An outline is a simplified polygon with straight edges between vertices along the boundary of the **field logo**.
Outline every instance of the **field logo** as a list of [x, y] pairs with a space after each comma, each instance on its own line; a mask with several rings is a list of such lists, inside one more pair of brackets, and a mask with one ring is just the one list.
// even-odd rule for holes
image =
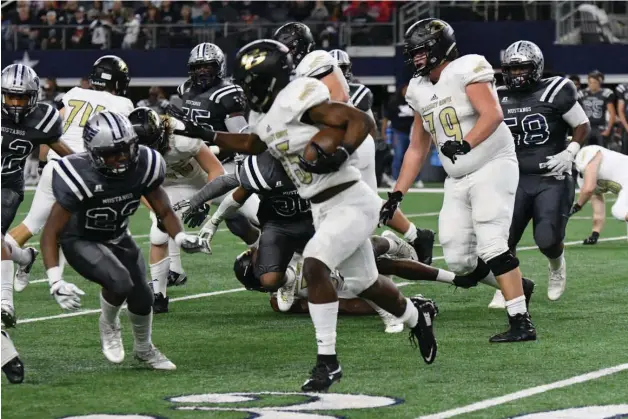
[[622, 405], [590, 406], [551, 411], [532, 413], [519, 416], [516, 416], [517, 419], [553, 419], [558, 418], [581, 419], [613, 419], [628, 418], [628, 404], [624, 404]]

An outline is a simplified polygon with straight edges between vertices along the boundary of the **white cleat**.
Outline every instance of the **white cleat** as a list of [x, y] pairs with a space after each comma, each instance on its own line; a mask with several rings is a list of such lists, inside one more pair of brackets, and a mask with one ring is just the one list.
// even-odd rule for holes
[[123, 347], [121, 335], [121, 328], [119, 318], [114, 325], [109, 324], [105, 322], [100, 318], [99, 323], [100, 335], [102, 352], [109, 361], [116, 364], [122, 363], [124, 359], [125, 355], [124, 347]]
[[549, 274], [548, 291], [547, 295], [550, 300], [555, 301], [559, 299], [565, 291], [566, 285], [566, 262], [563, 256], [562, 264], [560, 268], [556, 270], [549, 269]]
[[500, 290], [496, 290], [496, 291], [493, 298], [491, 302], [489, 303], [488, 308], [493, 309], [505, 309], [506, 307], [505, 299], [501, 291]]
[[385, 333], [392, 334], [401, 333], [404, 329], [404, 323], [400, 319], [382, 309], [382, 312], [378, 312], [381, 318], [385, 325]]
[[153, 369], [160, 370], [176, 370], [176, 365], [173, 363], [164, 355], [153, 345], [151, 343], [151, 347], [149, 351], [143, 352], [134, 351], [134, 356], [137, 360]]
[[414, 261], [418, 261], [418, 257], [415, 250], [412, 245], [396, 235], [395, 233], [389, 230], [387, 230], [382, 233], [381, 237], [386, 238], [393, 241], [397, 244], [397, 250], [394, 252], [388, 252], [383, 256], [387, 256], [393, 259], [410, 259]]
[[[278, 307], [281, 312], [286, 312], [290, 310], [295, 300], [296, 288], [297, 284], [296, 275], [295, 273], [293, 280], [288, 282], [283, 286], [277, 290], [277, 301]], [[293, 269], [290, 265], [287, 269]]]
[[28, 286], [29, 282], [29, 276], [30, 272], [39, 252], [39, 251], [34, 248], [30, 247], [25, 250], [31, 251], [31, 262], [25, 266], [17, 265], [14, 281], [14, 288], [16, 292], [21, 292]]

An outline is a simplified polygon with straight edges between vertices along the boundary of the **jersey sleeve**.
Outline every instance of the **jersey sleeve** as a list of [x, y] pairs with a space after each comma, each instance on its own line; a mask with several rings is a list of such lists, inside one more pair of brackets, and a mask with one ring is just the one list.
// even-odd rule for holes
[[615, 91], [618, 100], [623, 100], [624, 102], [628, 102], [628, 84], [622, 84], [618, 85]]
[[485, 57], [480, 55], [471, 54], [462, 57], [454, 61], [454, 63], [459, 60], [461, 60], [458, 64], [457, 73], [461, 79], [462, 86], [465, 87], [469, 84], [487, 82], [492, 82], [494, 79], [494, 71], [492, 67]]
[[373, 94], [369, 88], [363, 85], [361, 85], [351, 97], [350, 102], [357, 108], [365, 112], [367, 112], [371, 110], [373, 102]]
[[154, 150], [147, 147], [141, 147], [139, 151], [142, 162], [142, 166], [143, 173], [142, 184], [143, 190], [142, 195], [145, 195], [151, 192], [160, 186], [164, 182], [166, 171], [166, 163], [162, 156]]
[[246, 157], [243, 161], [238, 173], [240, 184], [245, 190], [255, 193], [266, 191], [270, 191], [272, 188], [271, 182], [272, 178], [272, 170], [275, 163], [279, 162], [273, 158], [268, 151], [267, 151], [259, 155], [251, 155]]
[[234, 88], [229, 90], [223, 94], [217, 96], [217, 99], [225, 111], [225, 114], [228, 116], [234, 114], [244, 114], [246, 111], [246, 100], [243, 91], [241, 87], [233, 84]]
[[118, 111], [127, 117], [133, 110], [135, 108], [131, 100], [127, 98], [121, 98], [123, 99], [122, 104], [122, 108]]
[[602, 92], [602, 94], [606, 103], [606, 104], [615, 102], [615, 95], [612, 89], [604, 88]]
[[180, 97], [181, 96], [186, 93], [189, 89], [191, 81], [189, 79], [177, 87], [177, 93]]
[[294, 120], [300, 120], [303, 114], [308, 110], [315, 106], [330, 100], [330, 94], [327, 86], [317, 79], [311, 78], [299, 78], [291, 82], [281, 93], [279, 99], [280, 105], [286, 112], [290, 113]]
[[562, 115], [570, 111], [578, 101], [578, 93], [574, 83], [570, 80], [566, 78], [558, 77], [554, 82], [550, 83], [541, 96], [540, 101], [551, 104]]
[[76, 212], [81, 208], [82, 202], [87, 196], [88, 190], [84, 182], [71, 163], [66, 157], [55, 162], [51, 162], [54, 166], [52, 185], [53, 193], [56, 201], [65, 209], [70, 212]]
[[66, 94], [64, 93], [60, 93], [56, 95], [53, 101], [53, 105], [59, 110], [64, 108], [63, 97]]
[[316, 50], [306, 55], [296, 68], [295, 73], [297, 77], [313, 77], [319, 79], [331, 73], [337, 65], [337, 61], [326, 51], [320, 50]]
[[420, 106], [418, 91], [419, 78], [413, 78], [410, 82], [406, 91], [405, 99], [408, 104], [415, 112], [419, 112]]
[[38, 104], [44, 116], [42, 118], [35, 128], [43, 133], [44, 141], [47, 144], [53, 143], [59, 140], [59, 139], [63, 133], [63, 120], [59, 112], [55, 106], [43, 103]]

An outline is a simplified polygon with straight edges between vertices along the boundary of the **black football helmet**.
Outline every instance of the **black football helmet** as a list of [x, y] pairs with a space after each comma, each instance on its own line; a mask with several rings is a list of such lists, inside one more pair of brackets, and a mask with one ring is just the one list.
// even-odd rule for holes
[[269, 110], [278, 92], [284, 88], [290, 81], [290, 75], [293, 70], [292, 57], [287, 47], [282, 43], [267, 38], [250, 43], [239, 50], [235, 58], [234, 82], [242, 88], [251, 109], [256, 112], [265, 113]]
[[129, 114], [129, 119], [138, 137], [139, 144], [149, 147], [157, 151], [163, 155], [168, 149], [168, 139], [165, 133], [165, 127], [160, 116], [155, 111], [148, 107], [138, 107]]
[[[414, 76], [415, 77], [428, 75], [430, 71], [446, 61], [451, 61], [458, 57], [458, 53], [453, 28], [446, 22], [442, 20], [433, 18], [427, 18], [419, 21], [412, 25], [406, 32], [404, 40], [405, 44], [404, 49], [404, 53], [407, 59], [406, 63], [414, 65], [416, 69]], [[421, 54], [426, 54], [426, 63], [418, 66], [414, 62], [415, 57]]]
[[292, 22], [284, 25], [277, 29], [273, 36], [273, 39], [280, 42], [288, 47], [292, 56], [294, 66], [297, 66], [306, 55], [314, 49], [315, 43], [313, 36], [309, 27], [303, 23], [297, 22]]
[[244, 285], [247, 290], [266, 292], [266, 291], [262, 286], [261, 281], [254, 275], [253, 262], [253, 251], [250, 249], [237, 256], [234, 265], [234, 272], [237, 279]]
[[539, 47], [535, 44], [529, 41], [522, 40], [511, 44], [506, 50], [501, 61], [501, 69], [505, 85], [510, 89], [525, 89], [537, 83], [542, 78], [544, 67], [544, 57]]
[[127, 64], [119, 57], [112, 55], [106, 55], [97, 60], [92, 67], [92, 70], [88, 78], [92, 86], [97, 90], [110, 90], [119, 96], [126, 96], [130, 78]]

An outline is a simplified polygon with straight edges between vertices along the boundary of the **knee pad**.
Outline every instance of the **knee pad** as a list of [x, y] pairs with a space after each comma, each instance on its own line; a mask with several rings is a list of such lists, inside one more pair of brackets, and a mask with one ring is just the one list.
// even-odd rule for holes
[[540, 249], [550, 249], [556, 247], [561, 243], [562, 239], [557, 233], [556, 228], [547, 222], [543, 222], [538, 224], [535, 228], [534, 237], [535, 242]]
[[134, 285], [131, 279], [130, 275], [128, 271], [124, 270], [123, 272], [111, 272], [110, 277], [109, 283], [109, 287], [107, 287], [107, 290], [114, 293], [119, 296], [128, 296], [131, 294]]
[[169, 238], [168, 234], [159, 228], [159, 223], [155, 217], [151, 226], [150, 233], [150, 243], [153, 245], [160, 246], [164, 245], [168, 243]]
[[275, 292], [281, 287], [280, 283], [286, 273], [280, 272], [269, 272], [262, 275], [259, 280], [261, 285], [266, 291], [271, 292]]
[[236, 278], [243, 284], [246, 289], [251, 291], [254, 290], [263, 292], [267, 291], [263, 288], [259, 279], [254, 274], [252, 256], [252, 252], [250, 249], [237, 256], [233, 267]]
[[515, 269], [519, 266], [519, 260], [509, 251], [507, 251], [492, 259], [487, 261], [486, 263], [495, 276], [502, 275]]
[[560, 243], [558, 243], [546, 248], [541, 248], [539, 244], [539, 247], [540, 251], [547, 257], [551, 259], [557, 259], [562, 254], [564, 249], [563, 248]]
[[127, 299], [128, 309], [131, 312], [138, 315], [147, 315], [151, 312], [154, 300], [154, 295], [147, 283], [144, 281], [140, 284], [136, 284], [133, 288]]
[[462, 276], [472, 274], [475, 270], [477, 266], [477, 256], [470, 256], [457, 254], [455, 255], [450, 255], [446, 256], [445, 261], [449, 269], [457, 275], [461, 275]]
[[476, 287], [478, 283], [489, 275], [491, 271], [488, 265], [482, 260], [478, 257], [476, 269], [470, 273], [466, 275], [457, 275], [453, 282], [457, 287], [466, 288]]

